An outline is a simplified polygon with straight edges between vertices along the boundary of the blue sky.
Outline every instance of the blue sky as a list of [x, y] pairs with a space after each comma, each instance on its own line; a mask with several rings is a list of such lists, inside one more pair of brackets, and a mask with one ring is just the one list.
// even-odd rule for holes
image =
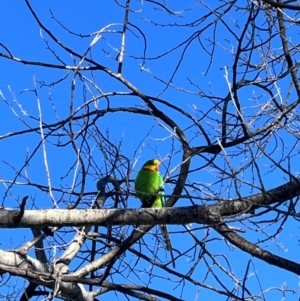
[[[203, 31], [202, 37], [206, 42], [204, 49], [196, 38], [188, 48], [177, 71], [176, 65], [186, 44], [167, 54], [168, 50], [177, 45], [210, 22], [209, 18], [199, 26], [181, 27], [169, 27], [155, 26], [150, 20], [160, 23], [185, 24], [208, 11], [191, 0], [169, 4], [175, 12], [190, 7], [181, 17], [170, 16], [154, 9], [150, 3], [132, 2], [130, 22], [140, 27], [147, 38], [146, 64], [143, 64], [144, 41], [139, 31], [133, 27], [127, 36], [123, 76], [145, 94], [160, 98], [186, 111], [195, 118], [200, 118], [212, 108], [212, 103], [200, 95], [199, 89], [223, 98], [228, 92], [224, 66], [232, 66], [231, 47], [236, 47], [232, 38], [221, 25], [215, 30], [216, 37], [220, 44], [215, 50], [214, 60], [210, 64], [209, 57], [204, 50], [212, 51], [210, 40], [213, 30]], [[27, 176], [33, 183], [48, 186], [47, 176], [40, 134], [36, 133], [17, 135], [3, 139], [5, 134], [21, 131], [27, 128], [23, 122], [32, 127], [38, 127], [39, 101], [41, 108], [43, 121], [49, 125], [69, 116], [73, 74], [63, 70], [22, 64], [1, 57], [0, 93], [6, 101], [0, 101], [0, 138], [1, 149], [0, 176], [2, 180], [0, 187], [3, 206], [18, 209], [18, 203], [25, 194], [30, 196], [27, 205], [28, 209], [53, 208], [53, 203], [47, 194], [32, 186], [9, 184], [16, 176], [16, 182], [25, 183]], [[116, 50], [120, 49], [120, 37], [125, 11], [113, 1], [30, 1], [32, 7], [45, 26], [66, 46], [81, 54], [85, 52], [98, 31], [110, 24], [109, 30], [93, 48], [92, 57], [100, 63], [116, 72]], [[179, 164], [182, 156], [181, 145], [172, 130], [153, 117], [121, 112], [110, 113], [97, 120], [97, 127], [103, 134], [107, 133], [111, 142], [121, 146], [122, 155], [128, 157], [130, 166], [134, 166], [130, 177], [131, 189], [137, 171], [148, 158], [164, 159], [160, 172], [165, 175]], [[48, 48], [49, 46], [66, 65], [74, 66], [79, 61], [56, 45], [34, 19], [23, 1], [1, 1], [0, 42], [7, 47], [13, 56], [24, 60], [61, 65]], [[248, 286], [254, 294], [270, 288], [286, 286], [290, 289], [298, 290], [299, 280], [297, 276], [264, 263], [227, 244], [220, 236], [212, 232], [209, 237], [215, 240], [208, 244], [208, 251], [242, 282], [248, 261], [251, 261]], [[68, 141], [57, 133], [55, 137], [50, 138], [46, 145], [47, 157], [52, 187], [70, 189], [76, 170], [69, 167], [76, 161], [76, 155], [71, 146], [57, 147], [58, 140], [62, 143]], [[189, 190], [196, 197], [208, 198], [209, 189], [221, 197], [234, 198], [237, 194], [229, 182], [222, 178], [219, 170], [213, 166], [203, 167], [208, 161], [196, 156], [191, 163], [191, 169], [201, 169], [189, 174], [188, 183], [198, 182], [203, 192]], [[153, 278], [150, 287], [163, 290], [183, 300], [225, 300], [226, 297], [187, 282], [183, 290], [175, 276], [169, 276], [174, 282], [166, 281], [168, 276], [161, 269], [156, 272], [162, 278]], [[297, 224], [291, 220], [285, 224], [282, 232], [274, 239], [260, 246], [280, 256], [298, 261], [298, 249]], [[96, 163], [86, 178], [85, 192], [95, 192], [97, 179], [107, 173], [108, 166], [95, 138], [89, 137], [90, 152]], [[206, 141], [189, 119], [163, 104], [156, 104], [182, 128], [193, 146], [205, 145]], [[288, 182], [288, 177], [262, 154], [257, 161], [264, 176], [265, 189], [269, 189]], [[105, 93], [116, 91], [128, 92], [127, 88], [102, 71], [81, 73], [89, 79], [94, 79], [98, 86]], [[76, 117], [86, 112], [83, 103], [97, 94], [96, 88], [77, 78], [74, 99], [74, 109], [79, 108]], [[244, 236], [254, 243], [274, 232], [278, 224], [265, 227], [265, 233], [255, 231], [256, 227], [252, 222], [262, 218], [256, 217], [241, 224], [237, 221], [229, 224], [246, 230]], [[28, 230], [2, 230], [2, 249], [16, 248], [33, 235]], [[182, 252], [192, 246], [193, 242], [182, 226], [169, 226], [174, 249]], [[263, 101], [268, 99], [257, 87], [250, 86], [241, 92], [242, 104], [250, 115], [258, 111], [253, 104], [256, 97]], [[286, 147], [285, 153], [291, 149], [296, 140], [284, 131], [283, 136], [285, 144], [272, 138], [266, 148], [270, 152], [274, 148], [273, 159], [279, 160], [282, 148]], [[249, 184], [259, 184], [255, 170], [249, 167], [238, 177], [246, 179], [240, 184], [243, 196], [259, 192]], [[126, 107], [141, 108], [145, 105], [141, 99], [130, 96], [116, 96], [110, 98], [110, 108]], [[121, 283], [144, 282], [150, 267], [147, 263], [142, 262], [137, 275], [128, 273], [114, 278]], [[217, 141], [217, 131], [213, 121], [221, 119], [219, 110], [212, 110], [202, 121], [213, 142]], [[202, 259], [192, 277], [210, 286], [221, 287], [211, 275], [205, 279], [208, 268]], [[236, 33], [245, 22], [242, 12], [224, 18]], [[229, 163], [234, 167], [246, 166], [251, 159], [249, 150], [244, 154], [236, 154]], [[191, 251], [176, 263], [178, 271], [187, 273], [193, 264]], [[60, 208], [65, 208], [69, 202], [75, 201], [76, 197], [54, 192]], [[207, 265], [212, 265], [224, 285], [231, 291], [235, 285], [210, 261]], [[271, 289], [266, 295], [265, 300], [284, 300], [281, 293]], [[293, 151], [290, 164], [295, 175], [299, 169], [298, 153]], [[90, 110], [107, 108], [106, 98], [90, 104]], [[220, 155], [215, 162], [219, 168], [229, 170], [224, 156]], [[208, 230], [199, 225], [193, 224], [192, 228], [201, 228], [194, 232], [200, 240]], [[287, 79], [279, 82], [282, 95], [287, 95], [289, 84]], [[135, 197], [128, 197], [128, 208], [138, 208], [140, 203]], [[266, 116], [257, 121], [252, 127], [259, 127], [265, 124], [270, 116]], [[148, 233], [143, 239], [151, 246], [156, 243], [152, 235]], [[133, 265], [137, 259], [128, 251], [126, 262]], [[181, 198], [175, 206], [192, 205], [188, 199]], [[93, 199], [88, 195], [79, 208], [85, 208]], [[114, 295], [108, 293], [98, 298], [102, 300], [113, 300]], [[27, 167], [22, 169], [25, 159], [35, 152]], [[195, 198], [195, 204], [212, 203], [216, 200], [206, 201]], [[166, 85], [155, 76], [167, 82], [172, 78], [172, 87], [166, 89]], [[171, 193], [174, 185], [170, 183], [165, 185], [167, 194]], [[289, 294], [286, 300], [298, 300], [298, 295]], [[62, 25], [78, 35], [68, 33], [56, 20], [60, 21]], [[178, 168], [171, 176], [172, 181], [177, 179]], [[280, 51], [276, 38], [273, 45], [276, 51]], [[262, 57], [257, 54], [253, 59], [259, 63]], [[168, 254], [161, 250], [162, 258], [168, 259]], [[0, 293], [7, 294], [7, 287], [2, 287]], [[58, 85], [49, 85], [65, 77]], [[74, 125], [75, 130], [79, 130], [83, 124]], [[70, 267], [75, 269], [79, 262], [74, 262]], [[266, 219], [274, 218], [275, 214], [269, 214]], [[74, 234], [65, 236], [67, 242]], [[0, 53], [8, 53], [1, 46]], [[281, 164], [287, 169], [287, 160]], [[96, 164], [99, 169], [96, 173], [93, 169]], [[124, 177], [127, 168], [121, 168]], [[62, 243], [48, 241], [49, 245]], [[36, 87], [38, 98], [32, 91]], [[119, 295], [120, 300], [125, 300], [124, 295]], [[22, 167], [21, 175], [15, 175]], [[49, 249], [49, 256], [53, 256], [53, 251]], [[8, 186], [9, 194], [4, 196]], [[205, 154], [206, 160], [212, 156]], [[296, 96], [292, 91], [291, 99]]]

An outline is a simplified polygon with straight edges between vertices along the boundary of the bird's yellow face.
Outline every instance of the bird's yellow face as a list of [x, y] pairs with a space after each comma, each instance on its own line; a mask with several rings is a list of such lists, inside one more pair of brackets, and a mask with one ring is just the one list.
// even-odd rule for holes
[[148, 160], [143, 166], [142, 169], [144, 170], [155, 171], [157, 172], [159, 168], [160, 163], [159, 160], [155, 159], [150, 159], [152, 160]]

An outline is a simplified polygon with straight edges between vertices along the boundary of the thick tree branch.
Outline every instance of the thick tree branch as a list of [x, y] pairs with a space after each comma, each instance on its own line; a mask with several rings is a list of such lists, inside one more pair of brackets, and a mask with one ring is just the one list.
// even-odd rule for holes
[[270, 190], [266, 192], [251, 196], [244, 199], [223, 201], [213, 205], [207, 205], [159, 209], [155, 208], [129, 209], [109, 209], [67, 210], [54, 209], [46, 210], [31, 210], [25, 211], [20, 223], [16, 225], [14, 222], [14, 218], [20, 211], [2, 209], [0, 212], [0, 228], [11, 228], [30, 227], [34, 224], [36, 228], [43, 228], [46, 226], [84, 226], [99, 225], [103, 226], [114, 225], [154, 225], [162, 223], [165, 224], [184, 224], [196, 222], [202, 224], [216, 224], [220, 218], [233, 216], [250, 211], [254, 208], [258, 208], [282, 203], [296, 196], [300, 195], [300, 185], [298, 181], [291, 181], [291, 182]]
[[37, 260], [32, 258], [28, 256], [23, 256], [13, 251], [4, 251], [0, 250], [0, 272], [7, 272], [11, 274], [23, 277], [29, 281], [34, 284], [41, 285], [45, 286], [53, 290], [58, 280], [60, 292], [66, 299], [80, 301], [86, 301], [91, 300], [90, 297], [91, 293], [86, 292], [83, 286], [78, 284], [63, 281], [61, 278], [57, 278], [61, 275], [54, 274], [52, 270], [45, 264], [43, 264]]

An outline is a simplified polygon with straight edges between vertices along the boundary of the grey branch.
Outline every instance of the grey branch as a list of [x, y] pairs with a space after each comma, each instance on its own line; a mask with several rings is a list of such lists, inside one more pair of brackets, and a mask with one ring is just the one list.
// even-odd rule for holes
[[217, 223], [220, 219], [237, 215], [242, 213], [249, 212], [254, 208], [266, 207], [286, 201], [296, 196], [300, 195], [300, 186], [299, 181], [293, 181], [263, 193], [252, 196], [244, 199], [223, 201], [213, 205], [189, 206], [190, 207], [167, 208], [157, 209], [153, 208], [131, 209], [107, 209], [67, 210], [54, 209], [48, 210], [29, 210], [25, 211], [21, 221], [16, 225], [13, 218], [18, 215], [18, 211], [4, 209], [0, 210], [0, 228], [14, 228], [18, 227], [29, 228], [35, 225], [35, 228], [43, 228], [47, 226], [86, 226], [97, 225], [101, 226], [120, 225], [146, 225], [167, 224], [185, 224], [195, 222], [201, 224], [207, 224], [212, 225]]

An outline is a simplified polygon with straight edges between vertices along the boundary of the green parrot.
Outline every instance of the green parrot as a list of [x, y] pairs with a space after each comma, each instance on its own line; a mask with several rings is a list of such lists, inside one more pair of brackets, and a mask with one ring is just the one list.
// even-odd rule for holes
[[[160, 208], [165, 207], [165, 199], [164, 182], [162, 177], [158, 170], [160, 164], [159, 160], [155, 159], [151, 159], [146, 162], [142, 167], [137, 176], [135, 180], [135, 190], [142, 203], [142, 207], [145, 208], [155, 207]], [[168, 232], [166, 225], [160, 225], [161, 230], [166, 248], [170, 253], [173, 267], [175, 268], [175, 262], [172, 250], [172, 247]]]

